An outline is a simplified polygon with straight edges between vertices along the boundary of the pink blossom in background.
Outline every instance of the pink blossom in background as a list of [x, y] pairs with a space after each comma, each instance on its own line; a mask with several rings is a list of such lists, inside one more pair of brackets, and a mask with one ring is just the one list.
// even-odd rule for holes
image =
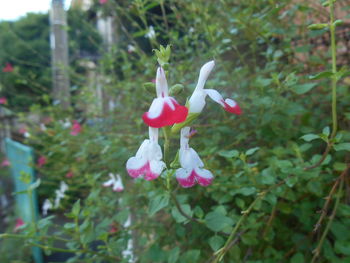
[[0, 97], [0, 105], [8, 104], [7, 103], [7, 98], [5, 97]]
[[21, 218], [17, 218], [16, 220], [16, 224], [14, 228], [14, 232], [15, 232], [19, 231], [21, 227], [25, 225], [25, 223]]
[[109, 234], [110, 232], [112, 234], [117, 232], [118, 230], [118, 229], [115, 223], [114, 223], [110, 224]]
[[71, 171], [67, 172], [65, 176], [68, 178], [72, 178], [74, 175], [75, 174]]
[[6, 64], [2, 71], [7, 73], [12, 72], [13, 72], [14, 68], [13, 67], [10, 63], [6, 63]]
[[27, 133], [27, 129], [24, 127], [22, 127], [18, 130], [20, 134], [24, 134]]
[[156, 83], [156, 79], [152, 79], [151, 81], [152, 83]]
[[45, 165], [47, 161], [47, 158], [44, 156], [40, 156], [37, 162], [38, 167], [41, 167]]
[[99, 0], [99, 3], [101, 4], [105, 4], [109, 1], [107, 0]]
[[1, 164], [2, 167], [6, 167], [10, 166], [10, 163], [8, 159], [4, 159]]
[[78, 135], [81, 132], [82, 128], [80, 124], [75, 120], [73, 120], [73, 125], [72, 125], [70, 134], [74, 136]]

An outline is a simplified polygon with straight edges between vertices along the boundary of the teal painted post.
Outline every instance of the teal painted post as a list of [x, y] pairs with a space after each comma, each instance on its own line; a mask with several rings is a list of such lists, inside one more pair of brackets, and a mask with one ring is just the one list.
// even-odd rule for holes
[[[14, 183], [15, 188], [15, 192], [19, 192], [28, 190], [29, 185], [34, 183], [35, 179], [35, 173], [32, 165], [33, 163], [34, 157], [32, 148], [7, 138], [5, 142], [6, 148], [6, 153], [7, 157], [11, 164], [11, 173]], [[38, 210], [38, 201], [35, 188], [29, 197], [27, 193], [19, 194], [15, 194], [16, 200], [16, 213], [23, 221], [27, 223], [36, 221], [39, 219]], [[43, 263], [43, 257], [41, 249], [37, 247], [33, 247], [32, 251], [35, 263]], [[30, 176], [31, 179], [29, 184], [27, 184], [20, 180], [20, 178], [23, 173]]]

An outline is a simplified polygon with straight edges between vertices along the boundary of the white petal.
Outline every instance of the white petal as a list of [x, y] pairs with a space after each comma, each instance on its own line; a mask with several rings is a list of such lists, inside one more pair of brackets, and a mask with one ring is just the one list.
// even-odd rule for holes
[[156, 80], [156, 86], [157, 96], [158, 98], [163, 97], [167, 97], [168, 95], [168, 86], [166, 78], [164, 69], [162, 67], [158, 67], [157, 71]]
[[148, 111], [148, 117], [153, 119], [158, 117], [162, 112], [164, 106], [165, 100], [164, 102], [164, 98], [155, 98], [152, 103]]
[[196, 152], [196, 151], [191, 148], [187, 149], [180, 149], [179, 156], [179, 158], [181, 166], [182, 167], [188, 170], [192, 170], [198, 167], [203, 167], [204, 165], [203, 163]]
[[188, 145], [189, 139], [190, 127], [185, 127], [181, 129], [180, 146], [183, 149], [188, 149], [189, 147], [189, 143]]
[[147, 159], [150, 160], [158, 160], [158, 161], [162, 159], [162, 152], [161, 148], [158, 143], [152, 142], [151, 142], [147, 150]]
[[146, 158], [148, 149], [149, 149], [149, 144], [151, 143], [150, 140], [147, 139], [143, 141], [138, 150], [135, 156], [135, 157], [142, 158]]
[[205, 98], [207, 94], [201, 89], [194, 91], [189, 100], [189, 113], [201, 113], [205, 105]]
[[111, 179], [103, 183], [104, 188], [105, 187], [108, 187], [114, 184], [115, 180]]
[[180, 168], [176, 170], [176, 177], [180, 179], [184, 179], [189, 177], [190, 176], [191, 170], [189, 170], [182, 168]]
[[157, 143], [158, 143], [158, 132], [159, 134], [158, 128], [155, 128], [149, 127], [149, 137], [150, 141]]
[[212, 173], [208, 170], [199, 168], [196, 168], [195, 171], [197, 174], [198, 175], [201, 177], [205, 178], [206, 179], [212, 179], [213, 177]]
[[217, 91], [213, 89], [206, 89], [204, 90], [209, 97], [213, 100], [218, 103], [223, 107], [225, 106], [223, 100], [224, 102], [224, 100], [221, 94]]
[[146, 165], [147, 161], [147, 159], [145, 158], [132, 157], [127, 161], [126, 166], [127, 170], [137, 170], [141, 168]]
[[152, 173], [159, 175], [161, 174], [163, 170], [166, 166], [164, 162], [163, 161], [159, 161], [153, 160], [151, 161], [150, 162], [150, 169]]
[[200, 71], [200, 72], [197, 85], [196, 88], [196, 90], [201, 89], [203, 89], [206, 81], [210, 73], [214, 67], [215, 66], [215, 62], [214, 61], [210, 61], [203, 65]]
[[227, 98], [226, 100], [225, 98], [225, 102], [231, 107], [234, 107], [238, 104], [232, 99]]

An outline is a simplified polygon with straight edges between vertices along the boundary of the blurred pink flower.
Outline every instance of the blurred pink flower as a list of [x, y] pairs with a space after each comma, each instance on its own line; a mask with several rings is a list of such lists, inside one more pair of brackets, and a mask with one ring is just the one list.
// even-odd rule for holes
[[156, 83], [156, 79], [153, 78], [151, 81], [152, 83]]
[[107, 0], [99, 0], [99, 3], [101, 4], [105, 4], [109, 1]]
[[27, 131], [28, 130], [24, 127], [20, 127], [22, 128], [18, 128], [20, 129], [18, 130], [20, 134], [25, 134]]
[[113, 224], [110, 224], [110, 228], [108, 232], [112, 234], [117, 232], [118, 230], [118, 229], [115, 223], [111, 223]]
[[21, 227], [25, 225], [25, 223], [21, 218], [17, 218], [16, 220], [16, 224], [14, 228], [14, 232], [15, 232], [19, 231]]
[[44, 156], [40, 156], [37, 162], [38, 167], [41, 167], [45, 165], [47, 161], [47, 158]]
[[1, 105], [7, 104], [7, 98], [5, 97], [0, 97], [0, 105], [3, 104]]
[[70, 134], [74, 136], [78, 135], [82, 130], [82, 128], [80, 124], [75, 120], [73, 120], [73, 125], [72, 125]]
[[74, 175], [75, 174], [71, 171], [67, 172], [65, 176], [68, 178], [72, 178]]
[[10, 166], [10, 161], [8, 159], [4, 159], [1, 164], [2, 167], [6, 167]]
[[2, 69], [2, 71], [7, 73], [12, 72], [13, 72], [14, 68], [13, 67], [10, 63], [6, 63], [5, 67]]

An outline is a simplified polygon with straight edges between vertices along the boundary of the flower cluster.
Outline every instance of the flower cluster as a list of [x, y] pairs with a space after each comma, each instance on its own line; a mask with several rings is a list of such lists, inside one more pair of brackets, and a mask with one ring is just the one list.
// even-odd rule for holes
[[209, 170], [204, 169], [204, 164], [195, 150], [189, 147], [189, 139], [191, 136], [191, 131], [189, 125], [202, 111], [205, 105], [205, 99], [207, 95], [227, 111], [238, 115], [242, 113], [241, 109], [235, 101], [228, 98], [224, 99], [219, 92], [213, 89], [204, 89], [205, 83], [215, 64], [214, 61], [210, 61], [201, 68], [197, 85], [192, 95], [185, 106], [180, 105], [173, 97], [169, 96], [168, 85], [164, 69], [160, 66], [157, 71], [155, 84], [157, 97], [153, 101], [148, 111], [143, 114], [142, 119], [149, 127], [149, 138], [143, 141], [136, 154], [127, 161], [126, 168], [129, 175], [134, 178], [143, 178], [146, 180], [153, 180], [159, 177], [166, 167], [166, 163], [162, 160], [163, 154], [160, 146], [158, 143], [158, 133], [159, 129], [167, 126], [172, 126], [171, 132], [175, 133], [181, 130], [180, 143], [180, 148], [178, 154], [178, 160], [181, 167], [175, 171], [176, 178], [180, 185], [185, 188], [194, 186], [197, 183], [202, 186], [207, 186], [211, 184], [214, 178], [212, 174]]

